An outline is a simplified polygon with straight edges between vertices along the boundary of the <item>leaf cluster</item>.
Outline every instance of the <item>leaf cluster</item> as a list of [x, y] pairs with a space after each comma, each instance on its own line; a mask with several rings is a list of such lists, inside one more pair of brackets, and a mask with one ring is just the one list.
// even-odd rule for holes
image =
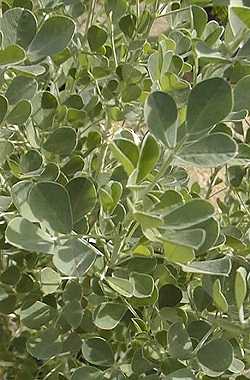
[[[232, 0], [219, 3], [199, 0], [168, 1], [110, 0], [3, 0], [0, 22], [0, 335], [0, 376], [7, 380], [172, 380], [249, 379], [250, 353], [250, 287], [250, 207], [250, 133], [248, 115], [250, 111], [250, 2]], [[217, 12], [218, 5], [226, 9], [225, 26], [208, 16], [207, 5]], [[193, 170], [208, 172], [205, 183], [193, 179]], [[164, 23], [165, 31], [156, 35], [152, 32], [160, 21]]]

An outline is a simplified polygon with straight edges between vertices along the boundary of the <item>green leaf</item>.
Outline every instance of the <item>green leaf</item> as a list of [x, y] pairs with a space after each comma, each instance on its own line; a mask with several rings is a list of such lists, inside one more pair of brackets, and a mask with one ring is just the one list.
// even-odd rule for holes
[[115, 328], [119, 323], [125, 314], [127, 310], [127, 309], [126, 305], [120, 304], [119, 303], [107, 302], [108, 303], [103, 303], [96, 308], [94, 314], [94, 323], [98, 328], [106, 330], [111, 330]]
[[52, 16], [45, 21], [40, 28], [29, 46], [28, 51], [29, 58], [33, 62], [43, 58], [47, 56], [51, 56], [65, 49], [71, 40], [73, 35], [75, 31], [75, 26], [74, 22], [70, 18], [63, 16]]
[[15, 265], [10, 265], [6, 270], [2, 272], [0, 278], [1, 282], [2, 282], [9, 285], [16, 285], [19, 280], [20, 280], [21, 274], [19, 268]]
[[220, 280], [218, 279], [217, 278], [213, 285], [212, 292], [213, 302], [217, 309], [221, 312], [227, 313], [228, 311], [228, 304], [225, 297], [222, 292]]
[[27, 342], [27, 350], [31, 355], [37, 359], [45, 361], [55, 356], [56, 357], [62, 352], [63, 346], [62, 342], [58, 336], [58, 331], [52, 327], [40, 332], [34, 336], [32, 336]]
[[144, 212], [135, 211], [133, 214], [134, 219], [140, 224], [141, 224], [144, 229], [151, 228], [156, 228], [160, 227], [163, 223], [163, 219], [159, 216], [151, 214]]
[[201, 7], [194, 5], [192, 6], [193, 24], [195, 31], [196, 29], [197, 37], [201, 37], [206, 25], [208, 20], [208, 16], [206, 11]]
[[38, 151], [34, 149], [31, 149], [29, 150], [21, 156], [20, 161], [20, 167], [23, 173], [30, 173], [35, 171], [39, 169], [42, 165], [43, 161], [42, 157]]
[[129, 14], [122, 17], [119, 22], [119, 26], [124, 35], [130, 38], [132, 37], [135, 30], [136, 24], [136, 16], [132, 14]]
[[217, 50], [213, 49], [206, 44], [205, 42], [199, 41], [196, 45], [196, 52], [199, 59], [202, 63], [203, 64], [211, 63], [212, 64], [226, 64], [231, 62], [231, 59], [228, 58]]
[[95, 206], [97, 199], [97, 195], [95, 187], [93, 183], [88, 178], [84, 177], [76, 177], [67, 183], [66, 188], [69, 194], [71, 205], [73, 217], [73, 222], [75, 223], [82, 219], [84, 215], [85, 215], [92, 211]]
[[119, 294], [127, 298], [131, 298], [133, 295], [133, 285], [127, 279], [116, 277], [106, 277], [105, 279], [109, 286], [115, 291]]
[[38, 87], [37, 81], [35, 79], [24, 76], [18, 76], [13, 79], [8, 88], [5, 94], [5, 95], [8, 100], [10, 105], [12, 105], [23, 99], [28, 100], [32, 99], [36, 92]]
[[250, 11], [249, 7], [239, 6], [241, 7], [232, 7], [231, 6], [230, 11], [234, 13], [247, 28], [250, 29]]
[[88, 42], [91, 50], [93, 51], [97, 51], [98, 50], [104, 45], [106, 41], [108, 36], [105, 30], [96, 25], [92, 25], [88, 30], [87, 35]]
[[151, 361], [147, 360], [143, 354], [143, 349], [139, 348], [134, 352], [134, 353], [131, 364], [133, 373], [134, 373], [138, 376], [135, 377], [138, 378], [140, 374], [144, 374], [144, 373], [149, 371], [152, 370], [152, 369], [154, 365]]
[[23, 124], [27, 121], [30, 116], [32, 111], [32, 107], [30, 101], [24, 100], [20, 100], [9, 113], [7, 116], [7, 119], [8, 123], [13, 124], [19, 125]]
[[207, 136], [183, 148], [178, 154], [180, 160], [192, 165], [200, 167], [215, 167], [223, 165], [235, 157], [237, 153], [237, 146], [234, 140], [229, 136], [225, 134], [221, 133], [215, 133]]
[[205, 235], [206, 235], [204, 230], [200, 228], [195, 229], [183, 230], [178, 231], [171, 229], [164, 229], [162, 226], [160, 229], [161, 234], [161, 238], [164, 242], [166, 241], [173, 244], [173, 243], [181, 246], [186, 247], [197, 249], [204, 243], [205, 239]]
[[63, 298], [64, 302], [66, 302], [74, 300], [80, 301], [82, 297], [82, 290], [81, 285], [80, 285], [78, 280], [74, 279], [75, 280], [71, 280], [67, 281], [67, 283], [63, 291]]
[[152, 295], [154, 288], [154, 283], [153, 279], [150, 275], [134, 272], [133, 271], [130, 275], [130, 282], [132, 283], [133, 287], [133, 293], [134, 297], [139, 298], [144, 298], [149, 297]]
[[164, 226], [167, 228], [172, 228], [178, 230], [189, 228], [199, 223], [206, 221], [214, 215], [215, 211], [214, 207], [208, 202], [204, 200], [198, 199], [194, 199], [179, 207], [174, 210], [165, 216], [164, 220], [165, 222]]
[[0, 165], [3, 165], [9, 156], [13, 153], [14, 147], [12, 143], [8, 141], [0, 141]]
[[77, 136], [75, 131], [73, 128], [65, 127], [60, 127], [52, 132], [47, 139], [43, 145], [44, 149], [51, 153], [66, 156], [68, 155], [75, 149], [77, 141]]
[[182, 360], [188, 359], [191, 355], [193, 350], [191, 339], [188, 334], [183, 324], [178, 322], [171, 325], [168, 331], [168, 346], [169, 354], [173, 357]]
[[248, 89], [249, 89], [250, 81], [250, 75], [248, 75], [238, 81], [234, 89], [234, 111], [247, 110], [250, 112], [250, 97]]
[[189, 134], [202, 134], [212, 128], [216, 124], [223, 120], [232, 110], [232, 92], [229, 84], [224, 79], [218, 78], [212, 78], [203, 81], [196, 85], [191, 92], [188, 100], [187, 115], [187, 129]]
[[36, 19], [33, 14], [29, 10], [20, 8], [15, 8], [4, 12], [3, 16], [0, 23], [1, 25], [1, 29], [3, 33], [4, 37], [4, 47], [16, 44], [25, 49], [27, 48], [32, 40], [36, 33], [37, 25]]
[[219, 259], [193, 262], [191, 264], [187, 265], [182, 265], [182, 269], [186, 272], [193, 273], [200, 273], [219, 276], [228, 276], [231, 271], [232, 265], [230, 258], [227, 256], [224, 257]]
[[112, 17], [114, 21], [115, 22], [120, 19], [120, 17], [124, 15], [128, 6], [128, 4], [126, 0], [105, 0], [104, 2], [105, 10], [108, 16], [112, 11]]
[[21, 215], [22, 216], [26, 219], [32, 222], [36, 222], [37, 220], [33, 214], [31, 210], [30, 206], [28, 202], [28, 196], [31, 189], [33, 185], [32, 181], [27, 180], [18, 182], [12, 187], [11, 192], [12, 200], [15, 206]]
[[190, 322], [187, 329], [188, 332], [190, 337], [191, 337], [194, 344], [194, 341], [197, 347], [197, 343], [198, 345], [200, 341], [212, 331], [211, 328], [211, 324], [204, 320], [195, 320], [191, 322]]
[[24, 61], [26, 57], [25, 51], [19, 46], [17, 45], [10, 45], [4, 49], [0, 49], [0, 66], [4, 66], [3, 67], [12, 65], [20, 63]]
[[0, 124], [2, 123], [7, 113], [8, 109], [8, 99], [5, 97], [1, 95], [0, 96]]
[[41, 75], [45, 73], [46, 72], [46, 68], [43, 66], [38, 64], [36, 65], [16, 65], [10, 68], [13, 70], [17, 73], [20, 74], [26, 74], [31, 75], [36, 77]]
[[138, 168], [137, 181], [139, 183], [148, 176], [154, 168], [160, 156], [160, 151], [159, 146], [155, 138], [149, 134], [147, 134], [143, 141], [140, 152], [138, 164]]
[[102, 380], [103, 378], [103, 372], [98, 369], [94, 367], [90, 367], [84, 366], [86, 367], [77, 368], [73, 373], [71, 380], [83, 380], [81, 379], [88, 380]]
[[156, 139], [161, 141], [165, 145], [169, 145], [168, 129], [175, 125], [177, 118], [177, 109], [176, 104], [172, 97], [165, 93], [160, 91], [156, 91], [151, 94], [146, 101], [144, 110], [145, 120], [151, 133], [155, 136]]
[[197, 358], [202, 369], [208, 376], [218, 377], [222, 374], [229, 368], [233, 361], [233, 349], [231, 344], [227, 341], [221, 338], [219, 338], [210, 341], [201, 347], [203, 348], [198, 351]]
[[180, 369], [176, 371], [167, 375], [166, 378], [166, 380], [197, 380], [196, 376], [193, 374], [191, 370], [187, 369]]
[[240, 311], [242, 307], [246, 297], [247, 293], [247, 280], [246, 282], [247, 273], [246, 269], [243, 267], [239, 267], [236, 271], [234, 285], [234, 290], [236, 305], [239, 311]]
[[8, 287], [1, 284], [0, 289], [0, 312], [4, 314], [9, 314], [14, 312], [16, 308], [17, 298], [13, 291]]
[[0, 211], [7, 211], [11, 205], [12, 203], [12, 201], [11, 197], [3, 195], [0, 195]]
[[53, 257], [53, 262], [56, 268], [60, 271], [66, 275], [71, 276], [81, 277], [91, 268], [95, 261], [97, 255], [100, 254], [96, 248], [86, 241], [79, 239], [75, 237], [72, 237], [63, 244], [56, 247], [54, 256]]
[[129, 83], [125, 85], [121, 92], [122, 98], [122, 100], [124, 103], [128, 103], [137, 100], [140, 96], [142, 91], [140, 87], [136, 84], [131, 84]]
[[210, 218], [210, 219], [204, 222], [199, 224], [194, 227], [201, 228], [204, 232], [205, 230], [205, 238], [202, 245], [198, 247], [198, 253], [201, 254], [201, 253], [206, 252], [211, 248], [213, 247], [217, 240], [218, 239], [220, 230], [218, 222], [214, 218]]
[[33, 9], [33, 5], [32, 0], [14, 0], [13, 3], [13, 7], [21, 7], [25, 9], [31, 10]]
[[123, 138], [119, 138], [121, 139], [115, 139], [112, 143], [110, 147], [111, 147], [112, 153], [114, 156], [123, 166], [128, 175], [130, 175], [133, 171], [136, 168], [139, 157], [139, 150], [137, 146], [131, 141], [127, 139]]
[[54, 254], [54, 242], [50, 235], [41, 229], [36, 225], [25, 219], [21, 217], [16, 217], [9, 222], [5, 233], [5, 237], [7, 242], [12, 245], [18, 248], [32, 252], [39, 252], [47, 254]]
[[176, 244], [169, 242], [164, 242], [163, 247], [164, 245], [164, 255], [170, 262], [177, 263], [186, 264], [194, 260], [195, 258], [194, 250], [192, 248], [183, 246], [178, 244]]
[[28, 202], [30, 206], [31, 210], [33, 214], [37, 219], [41, 223], [45, 223], [45, 225], [53, 231], [58, 232], [65, 233], [70, 233], [72, 230], [72, 212], [70, 203], [70, 199], [68, 193], [65, 188], [61, 185], [57, 183], [53, 182], [39, 182], [33, 186], [29, 194], [28, 198]]
[[176, 286], [172, 284], [165, 284], [160, 288], [158, 301], [160, 310], [164, 307], [176, 307], [181, 301], [183, 296], [182, 293], [181, 289]]
[[110, 345], [106, 340], [100, 337], [95, 337], [87, 339], [86, 338], [83, 342], [82, 347], [82, 353], [85, 360], [92, 364], [97, 365], [104, 367], [109, 367], [113, 365], [114, 361], [114, 354]]
[[83, 313], [83, 309], [80, 302], [76, 300], [73, 299], [73, 300], [68, 301], [65, 305], [62, 310], [62, 315], [67, 322], [72, 328], [72, 329], [76, 329], [80, 326], [82, 319]]
[[50, 267], [46, 267], [42, 269], [40, 275], [41, 284], [43, 293], [47, 295], [47, 294], [51, 294], [55, 292], [57, 292], [56, 291], [60, 285], [61, 281], [61, 278], [59, 274], [51, 268]]
[[20, 314], [20, 319], [22, 324], [27, 327], [31, 329], [36, 329], [36, 330], [40, 329], [43, 325], [45, 325], [53, 319], [56, 315], [56, 309], [53, 308], [42, 302], [38, 301], [37, 301], [29, 307], [21, 309]]

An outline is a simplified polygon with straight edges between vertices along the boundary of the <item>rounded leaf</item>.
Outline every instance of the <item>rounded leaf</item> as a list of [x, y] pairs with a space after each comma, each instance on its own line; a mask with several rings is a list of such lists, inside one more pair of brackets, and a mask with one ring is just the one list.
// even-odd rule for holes
[[83, 177], [75, 177], [71, 181], [67, 183], [66, 188], [68, 191], [70, 199], [73, 216], [74, 224], [75, 223], [82, 219], [84, 215], [90, 212], [95, 206], [97, 200], [97, 196], [95, 187], [91, 180], [87, 178]]
[[37, 23], [33, 13], [26, 9], [18, 8], [14, 8], [7, 11], [5, 11], [1, 20], [1, 29], [3, 33], [4, 37], [4, 46], [6, 47], [10, 45], [16, 44], [20, 46], [25, 49], [26, 49], [32, 40], [36, 33]]
[[223, 165], [235, 157], [237, 153], [237, 146], [234, 140], [229, 136], [223, 133], [215, 133], [207, 136], [191, 144], [184, 147], [178, 154], [179, 159], [184, 162], [193, 166], [202, 167], [212, 167], [212, 168]]
[[85, 360], [92, 364], [97, 365], [104, 367], [110, 367], [113, 365], [114, 361], [114, 354], [110, 345], [106, 340], [100, 337], [95, 337], [87, 339], [86, 338], [83, 342], [82, 347], [82, 353]]
[[23, 124], [27, 121], [31, 114], [32, 110], [32, 106], [30, 101], [24, 100], [20, 100], [9, 113], [7, 116], [7, 119], [8, 123], [13, 124], [19, 125]]
[[94, 323], [98, 328], [106, 330], [111, 330], [115, 328], [119, 323], [125, 314], [127, 310], [127, 308], [125, 305], [117, 303], [108, 302], [100, 305], [96, 308], [94, 315]]
[[85, 366], [77, 369], [73, 372], [73, 376], [72, 376], [71, 380], [102, 380], [103, 378], [103, 372], [98, 369], [94, 367], [89, 367]]
[[95, 51], [99, 49], [104, 45], [106, 41], [108, 36], [105, 30], [96, 25], [92, 25], [88, 30], [87, 35], [88, 42], [92, 51]]
[[153, 135], [165, 145], [168, 145], [168, 138], [167, 129], [173, 126], [177, 119], [177, 108], [176, 104], [174, 100], [171, 96], [166, 93], [160, 91], [156, 91], [151, 94], [148, 98], [145, 104], [145, 111], [144, 109], [145, 120], [147, 124], [149, 129]]
[[18, 76], [13, 79], [8, 88], [5, 94], [5, 95], [8, 100], [10, 105], [12, 105], [23, 99], [28, 100], [32, 99], [36, 92], [38, 87], [37, 81], [34, 79], [29, 77], [23, 76]]
[[193, 349], [191, 339], [188, 334], [183, 324], [179, 322], [175, 322], [177, 323], [172, 324], [169, 329], [168, 332], [168, 344], [169, 354], [173, 357], [182, 360], [188, 359], [192, 353]]
[[47, 56], [51, 56], [65, 49], [69, 43], [74, 33], [75, 29], [75, 25], [72, 19], [64, 16], [52, 16], [44, 22], [32, 41], [29, 47], [28, 51], [29, 57], [31, 61], [36, 61]]
[[8, 99], [5, 97], [1, 95], [0, 96], [0, 124], [1, 124], [5, 117], [7, 113], [8, 109]]
[[0, 49], [0, 66], [9, 66], [11, 65], [20, 63], [24, 61], [26, 57], [25, 51], [20, 46], [16, 45], [10, 45], [4, 49]]
[[37, 219], [40, 223], [44, 223], [53, 231], [67, 234], [72, 231], [72, 212], [68, 193], [63, 186], [57, 183], [53, 182], [41, 182], [34, 185], [31, 190], [28, 197], [28, 202], [30, 206], [32, 213]]
[[159, 291], [159, 299], [158, 297], [159, 307], [160, 309], [164, 307], [174, 307], [178, 305], [182, 299], [182, 293], [181, 289], [176, 286], [172, 284], [167, 284], [163, 286], [162, 286]]
[[216, 124], [223, 120], [232, 110], [232, 91], [230, 86], [223, 78], [212, 78], [203, 81], [196, 85], [192, 90], [189, 96], [187, 111], [187, 129], [189, 134], [201, 134], [206, 132]]
[[91, 267], [94, 263], [97, 255], [99, 252], [91, 244], [77, 238], [73, 237], [66, 241], [63, 245], [58, 245], [55, 250], [55, 253], [53, 257], [53, 262], [56, 268], [65, 274], [69, 276], [73, 276], [82, 277]]
[[156, 140], [152, 135], [148, 134], [147, 134], [143, 141], [141, 148], [138, 164], [138, 168], [137, 181], [138, 183], [148, 176], [154, 168], [160, 156], [160, 151], [159, 146]]
[[16, 217], [10, 221], [7, 227], [5, 234], [6, 241], [10, 244], [18, 248], [32, 252], [39, 252], [47, 254], [52, 254], [53, 252], [54, 244], [53, 240], [50, 235], [49, 235], [35, 224], [21, 217]]
[[62, 155], [65, 156], [69, 154], [75, 149], [77, 141], [76, 131], [72, 128], [66, 127], [60, 127], [52, 132], [51, 134], [45, 142], [43, 146], [45, 150], [54, 154]]
[[218, 376], [224, 372], [229, 368], [233, 361], [234, 354], [233, 353], [233, 347], [229, 342], [222, 338], [218, 338], [210, 341], [201, 347], [197, 354], [197, 358], [202, 369], [207, 375], [215, 377]]

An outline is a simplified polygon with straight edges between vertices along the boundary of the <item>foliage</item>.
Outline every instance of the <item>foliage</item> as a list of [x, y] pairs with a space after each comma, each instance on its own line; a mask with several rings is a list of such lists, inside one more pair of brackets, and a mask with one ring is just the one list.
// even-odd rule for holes
[[[228, 19], [225, 27], [208, 17], [205, 9], [212, 1], [192, 0], [175, 1], [79, 0], [4, 0], [0, 22], [0, 210], [0, 246], [0, 366], [3, 379], [48, 380], [111, 380], [248, 379], [250, 365], [249, 314], [250, 254], [249, 193], [250, 135], [248, 121], [250, 106], [250, 1], [214, 1], [213, 6], [224, 5]], [[211, 174], [206, 187], [190, 178], [193, 167], [207, 168]], [[152, 26], [160, 20], [166, 21], [166, 31], [158, 36], [151, 34]]]

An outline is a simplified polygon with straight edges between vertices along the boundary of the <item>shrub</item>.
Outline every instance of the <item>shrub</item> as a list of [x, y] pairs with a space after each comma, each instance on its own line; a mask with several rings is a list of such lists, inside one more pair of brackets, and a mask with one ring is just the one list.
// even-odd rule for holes
[[[248, 113], [250, 109], [250, 4], [240, 5], [235, 1], [214, 2], [214, 6], [222, 5], [224, 27], [214, 20], [208, 21], [207, 1], [107, 0], [102, 1], [58, 0], [7, 0], [2, 3], [0, 66], [0, 179], [1, 183], [0, 206], [1, 211], [0, 236], [0, 316], [1, 326], [0, 360], [3, 379], [83, 380], [163, 380], [248, 379], [250, 358], [249, 323], [249, 202], [250, 186], [248, 165], [250, 158]], [[208, 173], [205, 183], [193, 179], [193, 167]], [[165, 22], [166, 31], [158, 35], [150, 32], [161, 19]]]

